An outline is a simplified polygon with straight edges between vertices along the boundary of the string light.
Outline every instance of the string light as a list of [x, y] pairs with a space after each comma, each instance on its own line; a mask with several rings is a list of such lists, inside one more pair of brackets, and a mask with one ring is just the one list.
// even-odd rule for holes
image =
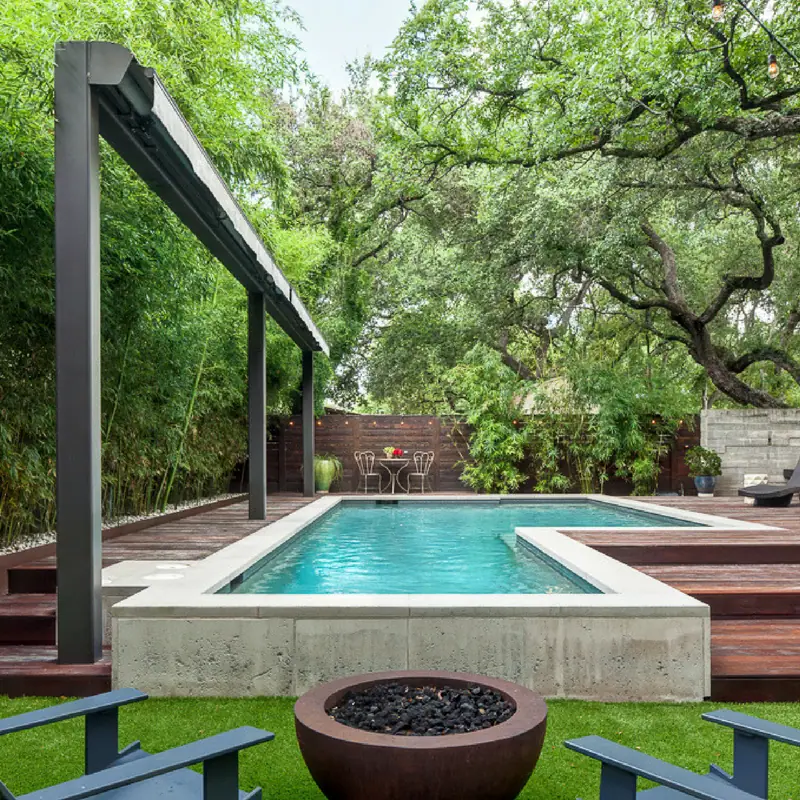
[[[780, 68], [774, 50], [776, 46], [791, 59], [796, 65], [800, 67], [800, 59], [760, 18], [748, 5], [746, 0], [735, 0], [735, 2], [742, 10], [748, 14], [759, 27], [769, 37], [773, 51], [768, 55], [767, 64], [769, 77], [774, 80], [779, 76]], [[711, 9], [711, 17], [714, 22], [721, 22], [726, 8], [725, 0], [712, 0]]]

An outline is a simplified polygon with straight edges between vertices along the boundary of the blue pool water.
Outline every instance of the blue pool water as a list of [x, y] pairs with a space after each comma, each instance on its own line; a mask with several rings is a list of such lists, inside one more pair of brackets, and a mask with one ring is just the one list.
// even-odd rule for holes
[[597, 589], [537, 551], [515, 542], [514, 527], [667, 527], [697, 525], [661, 516], [595, 503], [402, 502], [396, 505], [345, 502], [289, 542], [286, 546], [250, 570], [223, 591], [242, 593], [324, 594], [597, 593]]

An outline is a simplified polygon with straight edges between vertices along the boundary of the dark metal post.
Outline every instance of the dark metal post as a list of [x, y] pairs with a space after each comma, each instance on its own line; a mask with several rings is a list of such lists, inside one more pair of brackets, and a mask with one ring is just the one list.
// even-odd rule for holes
[[57, 46], [55, 77], [55, 262], [56, 283], [57, 561], [58, 600], [57, 613], [58, 658], [61, 663], [92, 663], [102, 657], [101, 522], [100, 287], [99, 140], [97, 100], [89, 84], [89, 43], [77, 42]]
[[265, 363], [265, 310], [263, 294], [250, 291], [248, 295], [248, 428], [249, 450], [249, 519], [266, 520], [266, 486], [267, 482], [266, 459], [266, 386]]
[[315, 438], [313, 357], [313, 353], [309, 351], [303, 351], [302, 356], [302, 411], [304, 495], [308, 497], [313, 497], [315, 493], [314, 462]]

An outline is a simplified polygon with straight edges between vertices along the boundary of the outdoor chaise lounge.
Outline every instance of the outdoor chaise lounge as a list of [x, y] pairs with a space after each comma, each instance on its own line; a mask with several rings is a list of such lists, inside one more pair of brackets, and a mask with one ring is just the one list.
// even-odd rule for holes
[[782, 507], [789, 506], [793, 495], [800, 491], [800, 462], [798, 462], [787, 481], [786, 485], [761, 484], [739, 489], [738, 494], [744, 497], [754, 498], [756, 506], [778, 506]]
[[[248, 793], [240, 792], [238, 786], [238, 752], [248, 747], [272, 740], [275, 734], [250, 727], [242, 727], [154, 755], [148, 754], [136, 742], [118, 750], [118, 710], [121, 706], [147, 699], [147, 695], [134, 689], [122, 689], [111, 692], [11, 717], [0, 721], [0, 736], [78, 717], [85, 717], [85, 776], [61, 784], [20, 796], [14, 795], [0, 782], [0, 799], [5, 800], [77, 800], [81, 798], [102, 798], [106, 800], [154, 800], [168, 797], [172, 800], [187, 800], [191, 798], [206, 800], [261, 800], [261, 789]], [[202, 775], [186, 768], [201, 762], [204, 766]]]
[[[728, 710], [721, 710], [702, 714], [703, 719], [734, 729], [734, 760], [733, 775], [712, 764], [708, 775], [699, 775], [598, 736], [589, 736], [565, 742], [565, 746], [602, 762], [600, 800], [633, 800], [637, 797], [645, 797], [649, 800], [682, 800], [687, 797], [702, 798], [706, 800], [763, 800], [768, 797], [768, 749], [770, 740], [800, 747], [800, 730]], [[658, 787], [636, 793], [637, 775], [659, 783]]]

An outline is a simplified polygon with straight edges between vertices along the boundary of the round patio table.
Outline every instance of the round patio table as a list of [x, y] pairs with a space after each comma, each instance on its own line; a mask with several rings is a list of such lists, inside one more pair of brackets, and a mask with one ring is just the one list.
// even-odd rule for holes
[[399, 486], [402, 491], [408, 493], [408, 489], [404, 488], [398, 479], [403, 469], [409, 465], [411, 459], [397, 458], [383, 458], [378, 461], [385, 470], [389, 473], [391, 490], [391, 494], [395, 494], [395, 487]]

